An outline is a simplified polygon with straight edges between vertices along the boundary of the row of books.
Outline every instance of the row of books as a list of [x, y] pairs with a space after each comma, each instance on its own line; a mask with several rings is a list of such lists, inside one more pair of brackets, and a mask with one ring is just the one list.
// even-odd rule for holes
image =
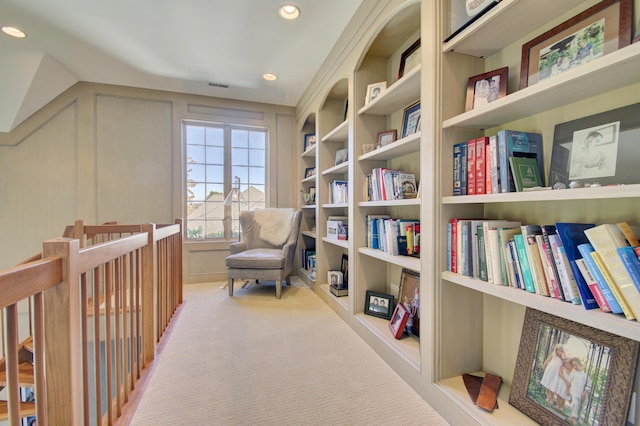
[[625, 222], [597, 225], [593, 224], [560, 222], [552, 225], [523, 225], [518, 221], [454, 218], [448, 225], [448, 270], [494, 284], [509, 286], [576, 304], [581, 304], [587, 309], [599, 308], [605, 312], [624, 314], [627, 319], [640, 319], [640, 244], [637, 238], [640, 228], [630, 226]]
[[335, 180], [329, 184], [329, 202], [333, 204], [337, 204], [348, 203], [348, 181]]
[[363, 196], [365, 201], [381, 201], [417, 198], [417, 187], [415, 174], [409, 173], [399, 170], [384, 168], [374, 168], [370, 174], [365, 176], [364, 185], [364, 192]]
[[516, 188], [516, 183], [514, 179], [510, 162], [520, 158], [526, 158], [538, 167], [536, 171], [542, 187], [544, 173], [543, 164], [542, 134], [510, 130], [500, 130], [497, 135], [477, 138], [455, 144], [453, 148], [453, 196], [465, 195], [488, 194], [506, 192], [516, 192], [520, 188]]
[[316, 263], [316, 251], [308, 249], [301, 249], [301, 262], [302, 268], [306, 270], [311, 278], [314, 279], [316, 278], [316, 270], [317, 272]]
[[413, 219], [406, 219], [392, 218], [388, 215], [379, 215], [371, 214], [366, 216], [367, 224], [367, 247], [380, 250], [391, 255], [398, 255], [419, 256], [420, 250], [420, 224], [419, 220]]

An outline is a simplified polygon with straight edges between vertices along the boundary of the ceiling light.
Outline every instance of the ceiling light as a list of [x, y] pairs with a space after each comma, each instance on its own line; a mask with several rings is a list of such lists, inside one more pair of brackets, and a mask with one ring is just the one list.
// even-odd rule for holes
[[273, 81], [277, 79], [277, 75], [270, 73], [265, 73], [264, 75], [263, 73], [263, 78], [268, 81]]
[[296, 5], [290, 4], [285, 4], [279, 8], [279, 15], [285, 19], [292, 20], [297, 18], [300, 14], [300, 10]]
[[8, 35], [17, 38], [25, 38], [26, 34], [24, 32], [17, 28], [8, 26], [5, 26], [1, 28], [3, 32]]

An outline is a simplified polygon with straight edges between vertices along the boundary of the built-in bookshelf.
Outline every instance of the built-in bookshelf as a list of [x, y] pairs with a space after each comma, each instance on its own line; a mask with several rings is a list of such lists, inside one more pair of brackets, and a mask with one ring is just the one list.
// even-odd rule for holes
[[312, 285], [316, 282], [317, 274], [314, 276], [305, 259], [307, 252], [312, 252], [316, 250], [316, 241], [317, 229], [316, 222], [317, 212], [316, 214], [317, 195], [312, 199], [310, 194], [317, 194], [317, 167], [316, 163], [317, 153], [316, 120], [316, 116], [313, 112], [305, 120], [300, 132], [301, 161], [300, 162], [301, 176], [298, 195], [302, 212], [301, 234], [298, 246], [298, 255], [299, 275], [308, 285]]

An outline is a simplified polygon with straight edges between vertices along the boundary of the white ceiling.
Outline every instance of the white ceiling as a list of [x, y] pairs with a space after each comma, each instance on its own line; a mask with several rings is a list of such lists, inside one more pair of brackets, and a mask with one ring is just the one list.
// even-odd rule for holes
[[[78, 81], [95, 82], [253, 101], [292, 106], [296, 104], [361, 3], [373, 3], [369, 0], [294, 0], [303, 13], [296, 21], [287, 21], [279, 17], [277, 9], [285, 0], [48, 0], [0, 0], [0, 26], [16, 26], [27, 33], [26, 39], [13, 39], [0, 32], [0, 131], [7, 132], [63, 91]], [[274, 82], [263, 81], [262, 73], [275, 73], [279, 78]], [[210, 87], [209, 82], [224, 84], [230, 88]]]

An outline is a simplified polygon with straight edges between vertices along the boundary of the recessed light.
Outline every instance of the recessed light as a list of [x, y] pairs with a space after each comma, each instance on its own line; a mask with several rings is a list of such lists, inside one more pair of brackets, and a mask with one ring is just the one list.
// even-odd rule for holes
[[263, 79], [267, 80], [268, 81], [273, 81], [277, 79], [277, 75], [276, 75], [272, 73], [267, 73], [263, 74]]
[[27, 36], [24, 32], [17, 28], [9, 26], [5, 26], [1, 28], [3, 32], [8, 35], [17, 38], [24, 38]]
[[300, 14], [300, 10], [296, 5], [290, 4], [286, 4], [282, 6], [281, 6], [278, 11], [279, 15], [285, 19], [292, 20], [297, 18]]

